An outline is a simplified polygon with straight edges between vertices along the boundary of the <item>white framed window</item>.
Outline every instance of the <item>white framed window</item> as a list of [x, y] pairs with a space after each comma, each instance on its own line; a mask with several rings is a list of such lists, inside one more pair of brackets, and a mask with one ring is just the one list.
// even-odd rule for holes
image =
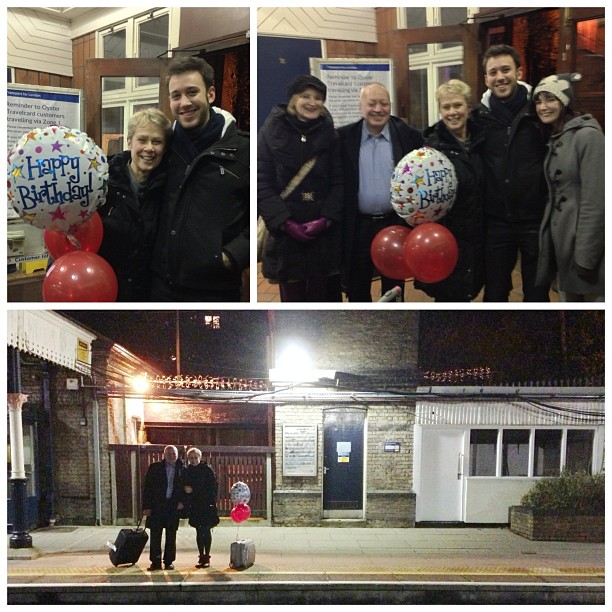
[[[410, 115], [408, 123], [422, 130], [439, 120], [438, 105], [434, 94], [438, 87], [452, 78], [462, 78], [463, 54], [462, 42], [458, 40], [444, 43], [417, 44], [408, 46], [409, 60]], [[405, 29], [455, 25], [469, 21], [478, 9], [465, 7], [435, 7], [406, 7], [398, 8], [397, 16], [398, 28]]]
[[[163, 58], [172, 49], [178, 47], [178, 40], [180, 7], [169, 7], [150, 10], [113, 26], [100, 29], [96, 36], [97, 57], [110, 59], [135, 58]], [[131, 116], [137, 111], [149, 107], [159, 107], [159, 77], [103, 77], [101, 118], [102, 122], [102, 148], [109, 156], [127, 148], [127, 125]]]
[[574, 472], [585, 471], [592, 474], [596, 449], [595, 429], [566, 427], [560, 428], [489, 428], [471, 429], [469, 439], [469, 477], [542, 477], [559, 476], [564, 469]]

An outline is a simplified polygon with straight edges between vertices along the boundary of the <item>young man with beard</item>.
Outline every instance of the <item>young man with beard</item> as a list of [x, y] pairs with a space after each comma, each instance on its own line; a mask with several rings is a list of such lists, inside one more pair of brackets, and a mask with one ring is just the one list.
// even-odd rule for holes
[[543, 167], [545, 140], [530, 100], [531, 87], [520, 81], [522, 74], [519, 54], [512, 46], [496, 45], [486, 51], [483, 58], [484, 78], [488, 89], [473, 116], [484, 129], [485, 140], [482, 152], [485, 188], [483, 207], [486, 227], [485, 248], [485, 264], [486, 272], [484, 302], [507, 302], [512, 288], [512, 272], [520, 254], [523, 295], [524, 302], [549, 302], [549, 286], [536, 286], [539, 231], [547, 196]]
[[242, 271], [249, 266], [249, 145], [248, 134], [237, 129], [234, 116], [212, 105], [216, 97], [213, 68], [201, 58], [181, 55], [169, 64], [167, 73], [171, 109], [175, 119], [174, 133], [169, 155], [166, 193], [152, 265], [154, 276], [151, 301], [168, 302], [219, 302], [241, 301]]

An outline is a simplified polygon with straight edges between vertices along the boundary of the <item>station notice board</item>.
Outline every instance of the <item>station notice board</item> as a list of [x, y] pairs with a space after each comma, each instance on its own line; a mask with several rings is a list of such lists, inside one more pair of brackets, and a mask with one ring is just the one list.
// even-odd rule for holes
[[317, 476], [317, 425], [283, 425], [283, 476]]

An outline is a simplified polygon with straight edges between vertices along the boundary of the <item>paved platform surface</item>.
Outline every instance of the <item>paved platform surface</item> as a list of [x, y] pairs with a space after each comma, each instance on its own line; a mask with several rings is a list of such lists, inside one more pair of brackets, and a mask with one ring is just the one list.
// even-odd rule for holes
[[[7, 577], [9, 596], [45, 591], [49, 597], [54, 593], [104, 590], [104, 585], [121, 586], [124, 593], [141, 591], [145, 583], [156, 602], [168, 596], [168, 601], [196, 602], [185, 594], [209, 588], [226, 594], [234, 590], [233, 603], [238, 596], [236, 586], [240, 587], [241, 597], [265, 591], [284, 600], [276, 603], [292, 603], [295, 598], [307, 603], [322, 603], [297, 594], [305, 591], [330, 592], [350, 588], [350, 592], [337, 596], [354, 602], [360, 589], [371, 594], [375, 584], [380, 599], [364, 601], [386, 601], [401, 590], [406, 602], [407, 592], [440, 592], [442, 584], [448, 593], [466, 587], [468, 592], [490, 587], [499, 595], [510, 588], [516, 603], [517, 593], [574, 594], [571, 603], [603, 603], [605, 544], [549, 542], [533, 542], [502, 528], [396, 528], [276, 527], [246, 523], [238, 525], [225, 521], [213, 531], [211, 568], [196, 569], [197, 552], [194, 528], [181, 526], [177, 535], [177, 557], [173, 571], [148, 572], [148, 544], [138, 564], [130, 567], [113, 567], [108, 558], [106, 542], [114, 540], [120, 527], [83, 527], [59, 526], [32, 531], [33, 549], [8, 549]], [[243, 538], [253, 538], [257, 552], [255, 565], [245, 570], [236, 570], [229, 567], [230, 542]], [[181, 588], [181, 595], [171, 593], [172, 587]]]

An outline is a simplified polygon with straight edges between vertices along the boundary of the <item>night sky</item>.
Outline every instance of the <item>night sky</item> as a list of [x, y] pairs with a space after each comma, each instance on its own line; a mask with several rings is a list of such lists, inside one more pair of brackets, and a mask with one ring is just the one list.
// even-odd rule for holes
[[[515, 310], [511, 311], [453, 310], [449, 311], [421, 311], [419, 366], [421, 371], [489, 367], [492, 373], [491, 383], [554, 380], [604, 376], [604, 311], [566, 311], [551, 310], [541, 311]], [[180, 311], [180, 338], [181, 372], [185, 374], [266, 378], [266, 339], [268, 324], [267, 310], [230, 310], [226, 311]], [[124, 346], [168, 375], [176, 373], [176, 362], [173, 358], [176, 352], [176, 311], [62, 311], [67, 315]], [[213, 329], [207, 322], [206, 316], [221, 315], [221, 329]]]

